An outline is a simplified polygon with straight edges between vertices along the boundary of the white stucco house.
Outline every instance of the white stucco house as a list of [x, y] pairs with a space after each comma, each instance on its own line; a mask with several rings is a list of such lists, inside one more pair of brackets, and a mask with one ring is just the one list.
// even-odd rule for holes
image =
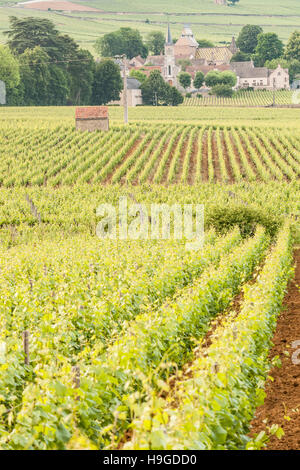
[[266, 67], [255, 67], [253, 61], [247, 62], [232, 62], [230, 65], [231, 70], [237, 75], [237, 80], [236, 89], [247, 88], [251, 87], [255, 89], [277, 90], [286, 89], [290, 90], [289, 75], [288, 69], [283, 69], [280, 65], [274, 70], [269, 69]]

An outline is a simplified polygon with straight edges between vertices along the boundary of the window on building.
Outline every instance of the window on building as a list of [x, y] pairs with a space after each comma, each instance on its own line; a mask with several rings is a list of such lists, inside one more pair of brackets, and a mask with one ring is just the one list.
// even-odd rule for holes
[[168, 75], [171, 76], [172, 74], [172, 70], [170, 64], [168, 67]]

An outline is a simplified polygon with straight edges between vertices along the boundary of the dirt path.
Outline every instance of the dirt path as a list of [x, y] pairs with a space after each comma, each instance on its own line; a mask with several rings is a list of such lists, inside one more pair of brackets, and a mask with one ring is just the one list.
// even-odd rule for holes
[[[270, 375], [274, 378], [273, 382], [269, 380], [266, 386], [266, 397], [264, 405], [259, 408], [256, 413], [256, 417], [252, 423], [251, 433], [258, 433], [265, 429], [266, 425], [262, 422], [267, 419], [267, 425], [278, 424], [283, 428], [285, 434], [280, 440], [273, 436], [267, 446], [267, 450], [300, 450], [300, 287], [300, 248], [295, 251], [294, 257], [296, 265], [296, 269], [295, 278], [290, 282], [288, 291], [284, 301], [285, 308], [278, 320], [276, 331], [273, 340], [274, 345], [270, 352], [270, 358], [279, 356], [283, 366], [280, 368], [275, 367], [270, 371]], [[299, 341], [299, 345], [294, 348], [292, 346], [294, 341]], [[285, 353], [286, 350], [290, 353], [287, 357]]]

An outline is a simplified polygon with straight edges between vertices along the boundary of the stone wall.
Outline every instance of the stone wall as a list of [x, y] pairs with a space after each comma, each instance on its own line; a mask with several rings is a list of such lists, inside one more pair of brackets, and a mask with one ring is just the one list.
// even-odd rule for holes
[[103, 119], [78, 119], [77, 117], [76, 122], [76, 130], [85, 131], [90, 131], [90, 132], [98, 130], [104, 131], [108, 131], [109, 129], [109, 121], [107, 118]]

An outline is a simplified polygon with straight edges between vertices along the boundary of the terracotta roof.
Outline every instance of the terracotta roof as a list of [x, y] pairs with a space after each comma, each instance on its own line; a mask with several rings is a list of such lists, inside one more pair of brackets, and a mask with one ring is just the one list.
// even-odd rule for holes
[[198, 48], [196, 54], [196, 59], [204, 59], [208, 61], [213, 61], [213, 60], [218, 62], [229, 63], [233, 55], [229, 48], [227, 47], [214, 47], [212, 48]]
[[104, 106], [89, 106], [87, 107], [77, 107], [75, 113], [76, 120], [77, 119], [95, 119], [108, 118], [108, 107]]

